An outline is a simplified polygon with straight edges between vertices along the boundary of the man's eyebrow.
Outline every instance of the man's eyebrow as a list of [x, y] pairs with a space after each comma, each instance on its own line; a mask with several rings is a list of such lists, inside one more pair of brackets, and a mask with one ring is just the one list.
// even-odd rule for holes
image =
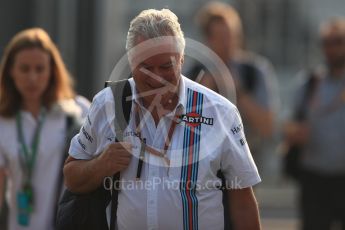
[[[165, 66], [173, 64], [173, 61], [170, 60], [160, 65], [161, 66]], [[138, 65], [143, 66], [147, 67], [150, 66], [150, 65], [144, 62], [142, 62]]]
[[164, 66], [171, 65], [173, 64], [173, 60], [172, 62], [171, 60], [167, 62], [160, 65], [160, 66]]
[[142, 63], [139, 63], [139, 65], [144, 66], [150, 66], [146, 63], [144, 62], [140, 62]]

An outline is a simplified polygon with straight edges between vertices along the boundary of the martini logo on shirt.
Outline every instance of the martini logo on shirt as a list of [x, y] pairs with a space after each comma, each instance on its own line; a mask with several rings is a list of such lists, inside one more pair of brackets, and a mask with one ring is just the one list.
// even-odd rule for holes
[[201, 114], [191, 112], [191, 113], [186, 114], [182, 115], [179, 116], [181, 122], [182, 121], [186, 123], [186, 124], [190, 126], [195, 127], [199, 126], [200, 124], [213, 125], [213, 118], [209, 118], [201, 116], [199, 115]]

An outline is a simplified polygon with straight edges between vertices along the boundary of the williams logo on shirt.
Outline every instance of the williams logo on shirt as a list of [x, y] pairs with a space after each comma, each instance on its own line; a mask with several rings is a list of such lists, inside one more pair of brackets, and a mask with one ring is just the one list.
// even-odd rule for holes
[[213, 125], [213, 118], [209, 118], [201, 116], [197, 113], [189, 113], [187, 114], [181, 115], [179, 116], [180, 122], [184, 122], [188, 125], [192, 127], [196, 127], [200, 125], [200, 124]]
[[243, 125], [241, 124], [238, 125], [231, 128], [231, 130], [232, 134], [235, 135], [241, 133], [243, 129]]
[[77, 138], [78, 142], [83, 149], [86, 150], [86, 145], [82, 142], [80, 138], [78, 136], [78, 140]]
[[92, 125], [91, 120], [88, 114], [87, 116], [87, 120], [89, 125], [91, 126]]
[[238, 140], [241, 145], [241, 146], [245, 146], [247, 142], [246, 141], [243, 131], [243, 124], [241, 123], [237, 125], [235, 125], [231, 128], [231, 132], [235, 137], [239, 138]]
[[93, 139], [91, 135], [86, 131], [84, 127], [82, 127], [82, 132], [86, 139], [91, 143], [93, 142]]

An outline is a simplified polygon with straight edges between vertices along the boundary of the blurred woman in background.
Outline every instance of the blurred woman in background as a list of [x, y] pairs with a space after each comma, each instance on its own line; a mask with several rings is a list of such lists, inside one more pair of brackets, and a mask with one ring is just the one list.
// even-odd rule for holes
[[[7, 222], [10, 230], [27, 229], [54, 229], [54, 218], [57, 198], [61, 187], [61, 168], [64, 157], [65, 145], [69, 144], [67, 140], [67, 125], [69, 116], [79, 119], [85, 112], [87, 105], [83, 107], [75, 99], [75, 93], [72, 87], [72, 81], [56, 46], [45, 31], [39, 28], [26, 29], [14, 36], [5, 49], [0, 68], [0, 168], [0, 199], [2, 198], [6, 188], [6, 198], [9, 209]], [[0, 207], [4, 205], [4, 201], [0, 200]], [[4, 181], [8, 182], [6, 187]]]

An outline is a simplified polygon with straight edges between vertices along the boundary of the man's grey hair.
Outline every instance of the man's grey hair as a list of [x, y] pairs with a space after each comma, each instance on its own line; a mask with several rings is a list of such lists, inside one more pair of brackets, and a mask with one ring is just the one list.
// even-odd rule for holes
[[128, 51], [137, 45], [137, 40], [139, 36], [145, 39], [157, 38], [165, 36], [173, 36], [176, 40], [181, 49], [181, 54], [184, 54], [185, 42], [184, 35], [182, 31], [179, 23], [178, 18], [173, 12], [168, 9], [157, 10], [155, 9], [149, 9], [143, 11], [136, 17], [131, 21], [127, 36], [126, 45], [126, 50]]

